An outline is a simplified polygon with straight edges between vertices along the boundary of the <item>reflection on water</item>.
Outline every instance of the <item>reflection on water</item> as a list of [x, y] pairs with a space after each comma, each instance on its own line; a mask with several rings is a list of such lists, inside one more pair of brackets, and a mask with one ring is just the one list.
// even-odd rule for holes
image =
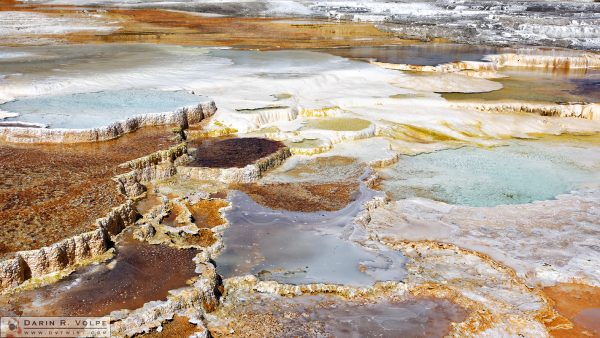
[[362, 185], [359, 197], [342, 210], [331, 212], [291, 212], [266, 208], [259, 205], [246, 195], [238, 191], [232, 193], [230, 199], [233, 208], [227, 211], [226, 216], [230, 224], [223, 237], [225, 248], [216, 259], [218, 272], [226, 278], [246, 274], [257, 274], [259, 278], [293, 284], [317, 283], [321, 282], [356, 285], [370, 285], [379, 280], [402, 280], [405, 275], [403, 266], [404, 258], [399, 252], [391, 251], [373, 243], [365, 243], [373, 247], [366, 248], [352, 240], [360, 236], [354, 228], [352, 221], [359, 211], [363, 203], [377, 194]]
[[164, 299], [170, 290], [185, 286], [185, 282], [195, 275], [195, 264], [192, 260], [196, 253], [193, 249], [180, 250], [162, 245], [152, 245], [131, 240], [117, 247], [118, 252], [116, 258], [105, 264], [94, 265], [80, 269], [62, 281], [30, 291], [22, 292], [13, 296], [1, 296], [0, 301], [0, 311], [2, 315], [16, 314], [28, 316], [98, 316], [107, 315], [112, 311], [122, 309], [137, 309], [148, 301]]
[[422, 298], [399, 301], [386, 301], [371, 303], [344, 301], [334, 296], [303, 296], [287, 298], [265, 295], [257, 295], [219, 313], [214, 324], [209, 324], [209, 329], [215, 337], [227, 336], [221, 325], [235, 332], [237, 328], [264, 330], [266, 335], [277, 332], [277, 336], [290, 337], [316, 336], [321, 337], [443, 337], [449, 333], [452, 322], [460, 322], [466, 319], [466, 310], [446, 300]]
[[459, 101], [464, 100], [473, 101], [515, 101], [555, 103], [574, 102], [600, 102], [600, 71], [591, 70], [585, 71], [552, 72], [550, 71], [530, 69], [526, 70], [508, 69], [500, 72], [509, 77], [492, 80], [502, 83], [504, 88], [500, 90], [484, 93], [465, 94], [461, 93], [448, 93], [441, 96], [452, 101]]
[[400, 64], [423, 65], [432, 66], [457, 61], [480, 61], [485, 55], [492, 54], [496, 54], [509, 49], [504, 49], [493, 47], [452, 44], [418, 44], [414, 45], [383, 46], [367, 47], [354, 47], [342, 48], [316, 49], [319, 51], [347, 58], [360, 59], [388, 63]]
[[190, 147], [197, 148], [194, 152], [193, 159], [187, 166], [218, 168], [244, 167], [262, 158], [274, 153], [285, 146], [281, 142], [260, 138], [231, 138], [229, 139], [200, 139], [190, 141]]

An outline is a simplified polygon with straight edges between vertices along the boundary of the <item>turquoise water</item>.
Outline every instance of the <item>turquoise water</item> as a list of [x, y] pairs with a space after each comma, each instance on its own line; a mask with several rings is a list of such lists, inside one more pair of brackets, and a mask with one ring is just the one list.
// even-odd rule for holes
[[384, 189], [390, 192], [395, 199], [423, 197], [448, 203], [481, 207], [508, 204], [518, 204], [551, 199], [560, 194], [567, 193], [588, 184], [600, 184], [600, 146], [584, 147], [574, 144], [535, 142], [524, 142], [490, 149], [467, 147], [414, 156], [403, 156], [396, 166], [382, 170]]
[[184, 106], [196, 105], [206, 100], [205, 98], [183, 91], [166, 91], [142, 89], [127, 89], [129, 90], [105, 91], [86, 93], [39, 96], [25, 98], [1, 104], [0, 109], [10, 112], [19, 113], [18, 117], [5, 120], [45, 124], [52, 128], [94, 128], [108, 125], [113, 122], [125, 119], [135, 115], [153, 113], [172, 112]]

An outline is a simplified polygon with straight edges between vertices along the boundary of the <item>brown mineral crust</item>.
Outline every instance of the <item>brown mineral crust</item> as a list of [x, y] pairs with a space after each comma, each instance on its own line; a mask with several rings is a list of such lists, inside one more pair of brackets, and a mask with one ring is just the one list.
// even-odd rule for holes
[[191, 245], [204, 247], [208, 247], [214, 244], [217, 240], [212, 231], [208, 229], [200, 229], [198, 234], [194, 235], [186, 235], [183, 242], [186, 244]]
[[574, 320], [576, 316], [586, 309], [600, 308], [600, 288], [582, 284], [570, 283], [564, 283], [542, 289], [544, 293], [554, 303], [553, 306], [559, 313], [571, 322], [572, 326], [565, 320], [557, 320], [546, 324], [550, 331], [551, 335], [558, 338], [569, 337], [577, 338], [580, 337], [596, 337], [600, 336], [600, 331], [592, 332], [581, 325]]
[[278, 321], [276, 317], [269, 313], [244, 313], [234, 320], [230, 322], [228, 326], [209, 326], [209, 331], [212, 337], [218, 338], [223, 337], [277, 337], [281, 337], [285, 331], [283, 325]]
[[[415, 337], [442, 336], [449, 331], [453, 320], [459, 322], [465, 318], [467, 314], [463, 309], [443, 299], [423, 298], [406, 300], [379, 305], [368, 301], [359, 299], [347, 303], [340, 299], [320, 299], [315, 303], [300, 299], [282, 299], [276, 300], [254, 299], [250, 298], [251, 302], [247, 300], [239, 304], [228, 304], [218, 310], [216, 316], [223, 319], [208, 324], [210, 333], [214, 337], [319, 337], [335, 337], [347, 335], [351, 332], [343, 330], [341, 325], [334, 323], [341, 314], [344, 323], [351, 318], [361, 323], [362, 335], [369, 331], [372, 336], [391, 336], [397, 335], [402, 321], [407, 319], [398, 318], [400, 324], [396, 324], [391, 321], [386, 321], [387, 329], [382, 328], [376, 320], [364, 318], [368, 316], [391, 316], [391, 313], [385, 313], [385, 307], [393, 304], [397, 306], [417, 306], [421, 301], [436, 302], [439, 311], [424, 315], [428, 318], [426, 327], [415, 326], [408, 336]], [[368, 306], [380, 306], [375, 309], [362, 309]], [[386, 335], [387, 330], [395, 331]], [[314, 299], [313, 296], [306, 299]]]
[[[155, 9], [122, 9], [85, 6], [89, 11], [102, 10], [102, 17], [106, 22], [113, 23], [118, 28], [111, 32], [81, 31], [58, 35], [43, 35], [43, 37], [54, 38], [71, 43], [100, 43], [133, 42], [204, 46], [226, 46], [244, 49], [257, 49], [264, 50], [287, 49], [329, 48], [359, 46], [379, 46], [417, 43], [418, 41], [399, 38], [392, 33], [382, 31], [370, 23], [321, 19], [241, 17], [221, 17], [205, 16], [192, 13]], [[53, 16], [70, 17], [86, 17], [79, 6], [26, 3], [13, 0], [0, 0], [0, 10], [23, 11], [42, 13]]]
[[83, 32], [66, 35], [66, 39], [73, 43], [92, 42], [145, 42], [187, 45], [216, 46], [227, 46], [245, 49], [259, 49], [264, 50], [275, 49], [340, 47], [347, 46], [405, 44], [414, 41], [397, 38], [392, 34], [380, 30], [370, 23], [343, 22], [311, 18], [310, 21], [298, 19], [259, 18], [247, 17], [211, 17], [188, 13], [151, 9], [110, 9], [107, 14], [118, 21], [121, 28], [108, 34], [92, 34]]
[[307, 212], [322, 211], [333, 211], [340, 210], [353, 201], [359, 186], [358, 183], [333, 183], [319, 184], [297, 183], [276, 183], [272, 184], [237, 184], [232, 186], [233, 189], [240, 190], [247, 194], [257, 203], [272, 209]]
[[202, 200], [192, 205], [187, 205], [188, 208], [193, 216], [194, 222], [199, 228], [212, 228], [221, 225], [225, 223], [225, 221], [221, 215], [220, 209], [225, 207], [230, 204], [225, 200], [217, 198], [212, 199], [208, 199]]
[[190, 147], [196, 148], [194, 158], [188, 165], [192, 167], [226, 168], [230, 168], [234, 167], [241, 168], [253, 163], [262, 158], [272, 154], [285, 147], [284, 143], [261, 138], [231, 138], [227, 139], [203, 139], [190, 141]]
[[177, 219], [182, 212], [183, 214], [183, 210], [178, 204], [174, 203], [171, 203], [170, 212], [169, 210], [168, 216], [163, 219], [162, 219], [161, 223], [162, 223], [169, 226], [176, 227], [182, 225], [177, 222]]
[[[35, 316], [103, 316], [120, 309], [138, 309], [149, 301], [166, 299], [170, 290], [185, 286], [187, 281], [196, 276], [196, 264], [192, 261], [198, 252], [194, 249], [179, 249], [164, 245], [154, 245], [129, 239], [117, 246], [117, 253], [114, 260], [106, 264], [81, 268], [64, 280], [35, 289], [21, 292], [13, 295], [0, 297], [0, 314], [13, 313]], [[36, 302], [42, 302], [43, 306], [36, 305]]]
[[119, 194], [112, 178], [124, 170], [116, 168], [119, 164], [168, 147], [173, 144], [169, 128], [147, 128], [114, 140], [96, 143], [69, 145], [17, 145], [0, 143], [0, 218], [3, 224], [0, 228], [0, 256], [5, 257], [11, 252], [34, 249], [49, 245], [60, 240], [95, 228], [95, 220], [106, 215], [111, 209], [124, 202], [124, 197]]
[[138, 337], [149, 338], [160, 338], [183, 337], [188, 337], [202, 330], [197, 327], [197, 326], [189, 322], [189, 318], [180, 316], [176, 316], [170, 321], [162, 324], [162, 332], [154, 331], [148, 333], [139, 335]]
[[[318, 157], [308, 163], [299, 165], [285, 172], [288, 175], [297, 178], [301, 178], [304, 176], [318, 175], [328, 169], [335, 168], [333, 169], [351, 168], [354, 164], [354, 169], [348, 170], [351, 174], [350, 176], [355, 176], [357, 179], [364, 171], [363, 167], [355, 165], [357, 161], [349, 157], [337, 156], [333, 156], [329, 157]], [[329, 177], [330, 181], [333, 178]]]

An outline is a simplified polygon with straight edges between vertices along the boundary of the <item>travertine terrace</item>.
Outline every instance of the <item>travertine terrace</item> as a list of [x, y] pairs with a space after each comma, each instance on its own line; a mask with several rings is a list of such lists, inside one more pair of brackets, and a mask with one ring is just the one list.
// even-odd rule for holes
[[589, 1], [310, 1], [168, 1], [72, 0], [0, 1], [0, 316], [109, 316], [113, 337], [591, 337], [600, 336], [600, 30], [600, 3]]

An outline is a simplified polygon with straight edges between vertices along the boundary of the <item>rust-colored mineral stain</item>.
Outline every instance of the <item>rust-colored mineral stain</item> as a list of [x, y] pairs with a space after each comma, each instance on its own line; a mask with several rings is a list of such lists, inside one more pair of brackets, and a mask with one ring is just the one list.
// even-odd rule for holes
[[414, 41], [397, 38], [393, 34], [379, 30], [373, 24], [315, 19], [305, 20], [291, 19], [236, 17], [210, 17], [189, 13], [150, 9], [111, 9], [108, 13], [110, 18], [118, 20], [121, 28], [108, 34], [92, 34], [83, 32], [66, 35], [67, 39], [73, 43], [98, 42], [139, 42], [210, 46], [225, 46], [265, 50], [274, 49], [342, 47], [347, 46], [406, 44]]
[[214, 244], [217, 240], [212, 231], [208, 229], [200, 229], [198, 234], [190, 235], [186, 235], [183, 240], [184, 244], [204, 247], [208, 247]]
[[161, 223], [172, 227], [176, 227], [182, 225], [176, 220], [183, 211], [181, 207], [177, 204], [173, 203], [170, 204], [170, 209], [168, 215], [163, 219], [162, 219]]
[[229, 205], [227, 201], [223, 199], [217, 198], [213, 199], [209, 199], [201, 200], [199, 202], [187, 206], [191, 213], [195, 224], [200, 228], [212, 228], [224, 224], [225, 222], [219, 210]]
[[159, 196], [152, 194], [150, 194], [144, 198], [136, 203], [136, 208], [141, 215], [143, 215], [147, 213], [154, 208], [159, 206], [162, 205], [162, 200]]
[[273, 184], [241, 184], [233, 185], [231, 188], [242, 191], [250, 196], [257, 203], [272, 209], [307, 212], [322, 211], [333, 211], [340, 210], [353, 201], [359, 187], [358, 183], [337, 183], [317, 184], [295, 183], [277, 183]]
[[124, 202], [124, 197], [118, 193], [116, 184], [112, 179], [115, 175], [124, 172], [117, 166], [122, 163], [174, 145], [169, 128], [146, 128], [111, 141], [94, 143], [63, 145], [17, 145], [0, 143], [0, 218], [3, 222], [0, 232], [0, 256], [5, 256], [10, 252], [40, 248], [74, 235], [95, 229], [95, 220], [106, 215], [108, 211]]
[[183, 337], [188, 337], [196, 333], [200, 333], [204, 329], [200, 329], [194, 324], [190, 323], [187, 317], [178, 316], [174, 316], [173, 320], [162, 324], [162, 331], [152, 331], [152, 332], [140, 335], [137, 337], [150, 338], [160, 338]]
[[[286, 172], [289, 175], [293, 177], [302, 177], [303, 175], [307, 175], [316, 174], [328, 168], [349, 167], [356, 163], [356, 160], [348, 157], [338, 156], [333, 156], [329, 157], [317, 157], [312, 161], [308, 163], [294, 167]], [[362, 174], [363, 170], [359, 170], [358, 175]]]
[[195, 275], [195, 264], [192, 260], [198, 251], [191, 249], [178, 249], [163, 245], [154, 245], [130, 240], [126, 243], [119, 245], [116, 258], [110, 263], [82, 268], [63, 281], [30, 291], [26, 291], [0, 300], [0, 312], [4, 314], [16, 313], [21, 315], [44, 316], [100, 316], [107, 315], [113, 310], [139, 308], [148, 301], [166, 299], [169, 290], [185, 286], [185, 282]]
[[558, 338], [575, 337], [600, 337], [600, 288], [581, 284], [565, 283], [550, 287], [543, 288], [544, 293], [554, 302], [554, 308], [563, 316], [573, 323], [573, 329], [567, 329], [553, 328], [557, 323], [553, 322], [547, 324], [550, 329], [551, 335]]
[[[308, 21], [304, 19], [292, 18], [216, 17], [203, 16], [198, 14], [156, 9], [126, 9], [102, 8], [101, 18], [107, 22], [115, 25], [116, 29], [110, 32], [80, 31], [58, 35], [40, 35], [36, 36], [74, 43], [102, 43], [131, 42], [207, 46], [226, 46], [244, 49], [258, 49], [263, 50], [325, 48], [363, 46], [380, 46], [418, 43], [418, 41], [399, 38], [392, 33], [380, 30], [372, 23], [320, 19], [312, 18]], [[23, 11], [42, 13], [53, 16], [80, 18], [85, 16], [77, 6], [27, 3], [19, 3], [13, 0], [0, 0], [0, 10]], [[15, 45], [19, 42], [0, 42], [0, 45]], [[94, 6], [86, 6], [90, 10], [94, 11]]]
[[187, 165], [196, 167], [227, 168], [236, 167], [241, 168], [253, 163], [260, 159], [276, 152], [280, 149], [284, 147], [283, 143], [261, 138], [231, 138], [229, 139], [207, 139], [195, 140], [190, 142], [190, 147], [196, 148], [194, 159]]

